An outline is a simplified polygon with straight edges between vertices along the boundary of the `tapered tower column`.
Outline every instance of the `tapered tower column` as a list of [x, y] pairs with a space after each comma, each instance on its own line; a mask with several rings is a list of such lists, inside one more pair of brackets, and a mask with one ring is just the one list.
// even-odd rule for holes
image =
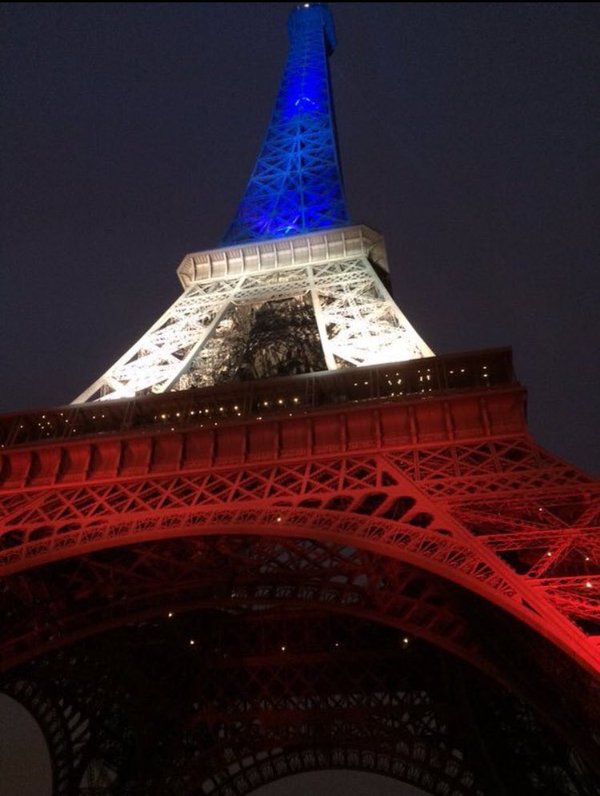
[[388, 265], [383, 237], [365, 226], [349, 226], [341, 174], [327, 60], [336, 45], [331, 13], [325, 4], [302, 4], [292, 11], [289, 21], [289, 53], [267, 133], [242, 200], [219, 248], [187, 255], [177, 270], [185, 292], [123, 356], [76, 399], [74, 403], [139, 396], [243, 380], [310, 373], [433, 356], [433, 352], [415, 330], [389, 293]]
[[343, 190], [328, 68], [328, 57], [335, 48], [335, 35], [331, 13], [325, 4], [306, 4], [298, 6], [290, 15], [288, 26], [290, 43], [288, 57], [269, 127], [251, 177], [236, 214], [222, 241], [225, 245], [288, 236], [346, 225], [349, 221]]

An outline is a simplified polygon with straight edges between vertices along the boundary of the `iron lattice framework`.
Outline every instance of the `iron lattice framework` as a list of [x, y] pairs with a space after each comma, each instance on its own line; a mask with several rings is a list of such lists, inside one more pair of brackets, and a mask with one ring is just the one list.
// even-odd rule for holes
[[327, 59], [335, 46], [335, 32], [330, 12], [325, 4], [304, 4], [291, 13], [288, 25], [290, 40], [288, 58], [270, 124], [253, 172], [236, 214], [223, 240], [224, 245], [277, 238], [345, 226], [349, 220], [343, 192], [333, 111]]
[[[566, 744], [558, 713], [553, 717], [559, 730], [549, 728], [529, 706], [474, 671], [468, 677], [452, 659], [417, 640], [370, 622], [313, 608], [289, 606], [283, 620], [280, 606], [244, 613], [240, 601], [219, 612], [213, 606], [193, 615], [168, 615], [51, 655], [24, 667], [5, 684], [5, 689], [29, 707], [46, 731], [55, 764], [55, 794], [121, 793], [166, 796], [173, 794], [246, 794], [271, 781], [304, 771], [341, 768], [374, 772], [413, 784], [432, 794], [540, 793], [593, 795], [588, 764]], [[211, 563], [222, 561], [227, 553], [255, 565], [247, 544], [222, 545]], [[173, 557], [155, 548], [143, 557], [170, 565]], [[178, 552], [199, 558], [194, 544]], [[321, 551], [318, 558], [331, 557], [332, 551]], [[306, 544], [303, 559], [311, 556]]]
[[[442, 390], [421, 386], [442, 381], [444, 373], [412, 363], [396, 368], [394, 381], [413, 386], [413, 392], [372, 394], [376, 376], [392, 376], [388, 368], [349, 370], [318, 400], [299, 399], [297, 379], [265, 381], [251, 403], [224, 404], [217, 388], [114, 403], [112, 416], [101, 419], [99, 406], [67, 408], [53, 438], [32, 443], [16, 432], [43, 435], [36, 416], [12, 418], [12, 447], [3, 450], [1, 502], [4, 630], [0, 649], [6, 689], [28, 705], [46, 732], [55, 762], [55, 793], [240, 794], [289, 773], [341, 766], [380, 772], [440, 794], [595, 794], [598, 758], [598, 624], [600, 490], [587, 476], [540, 449], [526, 433], [522, 389], [512, 381], [505, 351], [447, 359], [444, 371], [460, 380]], [[73, 421], [82, 424], [83, 436], [65, 434]]]
[[290, 57], [267, 138], [242, 204], [222, 248], [187, 256], [178, 269], [185, 293], [124, 356], [70, 406], [0, 418], [0, 606], [4, 620], [0, 640], [1, 687], [29, 708], [46, 736], [53, 761], [53, 795], [240, 796], [273, 779], [322, 768], [353, 768], [385, 774], [441, 796], [594, 796], [600, 778], [598, 673], [600, 669], [600, 489], [589, 477], [541, 449], [527, 433], [523, 388], [515, 381], [509, 350], [434, 357], [386, 291], [387, 265], [382, 237], [365, 226], [334, 228], [345, 221], [325, 57], [334, 44], [328, 9], [306, 4], [292, 13]]
[[326, 57], [334, 45], [333, 21], [325, 4], [303, 4], [290, 15], [290, 52], [267, 135], [245, 194], [221, 249], [187, 255], [177, 270], [185, 292], [115, 364], [77, 398], [76, 402], [120, 398], [293, 373], [307, 373], [425, 357], [433, 354], [392, 299], [386, 286], [388, 269], [383, 238], [368, 227], [350, 227], [343, 197]]
[[77, 403], [102, 399], [114, 399], [294, 373], [300, 374], [428, 357], [433, 354], [392, 299], [386, 286], [388, 266], [382, 236], [367, 227], [359, 226], [262, 243], [189, 254], [177, 269], [185, 292], [113, 366], [76, 399]]

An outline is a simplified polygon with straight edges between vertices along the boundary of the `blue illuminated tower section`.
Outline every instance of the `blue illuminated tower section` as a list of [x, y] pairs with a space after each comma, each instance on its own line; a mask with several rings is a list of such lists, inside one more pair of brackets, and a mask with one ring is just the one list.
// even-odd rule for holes
[[331, 13], [325, 4], [302, 4], [290, 14], [288, 26], [290, 44], [288, 57], [269, 127], [254, 169], [237, 211], [222, 241], [223, 245], [286, 237], [344, 226], [349, 223], [343, 190], [329, 78], [328, 57], [335, 48], [335, 35]]
[[327, 59], [336, 45], [332, 17], [326, 4], [302, 4], [293, 9], [288, 22], [289, 52], [271, 120], [252, 174], [233, 221], [217, 249], [188, 253], [177, 270], [184, 292], [121, 357], [76, 399], [77, 403], [121, 398], [243, 381], [337, 370], [430, 357], [434, 354], [391, 297], [387, 287], [388, 264], [382, 234], [363, 225], [351, 226], [343, 192]]

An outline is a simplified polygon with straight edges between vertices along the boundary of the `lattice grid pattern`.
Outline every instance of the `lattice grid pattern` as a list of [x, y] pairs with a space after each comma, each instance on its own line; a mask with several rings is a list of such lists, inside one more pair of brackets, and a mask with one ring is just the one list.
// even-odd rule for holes
[[[430, 356], [432, 352], [420, 337], [394, 302], [366, 257], [346, 259], [335, 257], [331, 261], [224, 278], [211, 278], [193, 283], [136, 344], [125, 353], [107, 372], [76, 399], [76, 403], [100, 399], [116, 399], [195, 386], [209, 386], [221, 381], [223, 371], [229, 369], [229, 378], [234, 377], [249, 334], [248, 324], [241, 316], [245, 308], [256, 308], [267, 302], [279, 302], [291, 299], [308, 302], [313, 314], [327, 368], [333, 370], [345, 367], [377, 364]], [[285, 329], [280, 330], [282, 337], [290, 333]], [[316, 361], [311, 369], [321, 369]]]
[[[135, 624], [85, 645], [79, 644], [25, 667], [0, 685], [17, 696], [43, 724], [52, 750], [58, 752], [54, 791], [61, 796], [113, 796], [118, 793], [141, 793], [165, 796], [235, 796], [290, 774], [329, 768], [350, 768], [380, 773], [442, 796], [480, 796], [497, 793], [500, 782], [508, 792], [564, 796], [590, 796], [588, 764], [527, 705], [483, 678], [466, 673], [426, 645], [377, 624], [311, 610], [243, 612], [230, 606], [226, 612], [208, 608], [196, 616], [179, 615]], [[504, 765], [510, 753], [511, 767]]]
[[224, 245], [248, 241], [278, 238], [324, 229], [339, 227], [349, 222], [343, 193], [329, 84], [327, 57], [334, 46], [333, 20], [325, 4], [303, 5], [292, 12], [289, 23], [290, 43], [288, 59], [268, 130], [253, 172], [237, 212], [223, 240]]
[[[600, 493], [590, 480], [548, 455], [524, 437], [489, 442], [425, 447], [370, 456], [326, 456], [295, 464], [256, 465], [198, 471], [182, 469], [180, 474], [111, 480], [6, 493], [0, 502], [0, 513], [4, 530], [0, 563], [6, 573], [26, 570], [31, 566], [96, 550], [150, 539], [217, 533], [285, 534], [350, 544], [411, 563], [442, 575], [508, 610], [592, 667], [598, 667], [600, 631], [597, 612], [600, 577], [598, 573], [598, 512]], [[439, 487], [448, 484], [447, 495]]]

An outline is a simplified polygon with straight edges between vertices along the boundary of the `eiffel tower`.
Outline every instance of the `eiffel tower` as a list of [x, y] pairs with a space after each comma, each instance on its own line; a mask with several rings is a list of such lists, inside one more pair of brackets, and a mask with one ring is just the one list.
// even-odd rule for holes
[[391, 298], [384, 238], [366, 226], [350, 224], [343, 192], [328, 69], [336, 38], [330, 13], [325, 4], [302, 4], [290, 13], [288, 58], [265, 140], [237, 212], [218, 248], [186, 256], [177, 270], [184, 292], [146, 334], [69, 406], [0, 417], [1, 688], [28, 708], [44, 733], [52, 760], [53, 796], [128, 794], [239, 796], [292, 774], [338, 768], [383, 774], [432, 794], [590, 796], [599, 792], [600, 492], [591, 478], [541, 448], [527, 432], [524, 389], [514, 377], [510, 349], [435, 356]]

